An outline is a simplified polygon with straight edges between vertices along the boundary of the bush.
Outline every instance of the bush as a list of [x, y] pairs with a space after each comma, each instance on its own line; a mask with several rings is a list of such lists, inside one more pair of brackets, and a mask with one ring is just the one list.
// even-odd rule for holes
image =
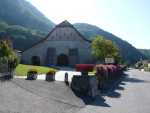
[[19, 63], [19, 59], [17, 55], [13, 50], [7, 41], [0, 41], [0, 64], [8, 64], [8, 65], [11, 71], [12, 70], [16, 68], [16, 67]]
[[102, 76], [107, 76], [108, 74], [108, 69], [106, 65], [96, 65], [96, 73], [98, 73]]
[[35, 69], [31, 69], [27, 72], [33, 74], [37, 74], [39, 72]]
[[106, 65], [106, 66], [108, 73], [108, 78], [111, 79], [115, 74], [115, 67], [112, 66], [114, 65]]
[[45, 74], [47, 75], [51, 75], [56, 73], [56, 71], [51, 69], [52, 70], [50, 70]]
[[120, 76], [121, 76], [121, 75], [123, 71], [122, 67], [119, 65], [96, 65], [96, 74], [98, 81], [99, 88], [101, 88], [105, 87], [105, 86], [109, 80], [112, 80]]
[[[19, 60], [17, 54], [14, 52], [12, 47], [11, 46], [11, 42], [8, 40], [0, 40], [0, 65], [6, 65], [6, 69], [5, 67], [6, 72], [3, 71], [2, 73], [4, 73], [9, 72], [10, 74], [9, 73], [8, 78], [12, 79], [13, 77], [13, 72], [16, 67], [19, 63]], [[0, 69], [0, 71], [3, 70], [5, 69]], [[1, 66], [0, 68], [2, 68]]]
[[105, 84], [108, 78], [108, 70], [106, 66], [104, 65], [96, 65], [96, 74], [98, 81], [98, 88], [101, 89], [105, 87]]

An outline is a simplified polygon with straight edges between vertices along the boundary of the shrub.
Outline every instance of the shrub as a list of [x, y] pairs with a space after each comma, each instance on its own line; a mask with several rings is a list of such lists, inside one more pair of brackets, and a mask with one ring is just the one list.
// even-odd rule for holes
[[122, 67], [119, 65], [96, 65], [96, 75], [98, 80], [99, 88], [101, 88], [105, 86], [107, 84], [108, 80], [112, 80], [117, 77], [121, 75], [123, 71]]
[[6, 41], [0, 41], [0, 64], [9, 64], [9, 66], [11, 69], [11, 70], [15, 69], [18, 64], [19, 64], [19, 60], [17, 55], [10, 46], [8, 42]]
[[107, 78], [108, 76], [108, 70], [105, 65], [96, 65], [96, 74], [98, 81], [98, 88], [101, 89], [105, 87], [106, 80], [109, 78]]
[[28, 74], [38, 74], [38, 71], [35, 69], [30, 69], [28, 72]]
[[107, 65], [107, 69], [108, 68], [111, 70], [109, 74], [111, 75], [115, 75], [117, 72], [117, 67], [114, 65]]
[[117, 69], [117, 72], [118, 76], [122, 74], [125, 69], [125, 67], [121, 65], [116, 65]]
[[97, 75], [98, 73], [102, 76], [107, 76], [108, 74], [108, 69], [106, 65], [97, 65], [96, 67], [96, 71]]
[[108, 72], [108, 78], [111, 79], [115, 73], [114, 67], [111, 65], [106, 65]]
[[52, 75], [56, 73], [56, 71], [51, 69], [52, 70], [50, 70], [45, 74], [48, 75]]

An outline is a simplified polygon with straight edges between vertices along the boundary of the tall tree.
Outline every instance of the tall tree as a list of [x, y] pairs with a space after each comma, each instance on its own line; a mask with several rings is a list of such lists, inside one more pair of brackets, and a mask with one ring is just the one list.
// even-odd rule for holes
[[104, 61], [106, 57], [107, 58], [114, 58], [117, 63], [120, 59], [119, 49], [117, 47], [112, 41], [108, 40], [101, 36], [96, 36], [92, 42], [92, 53], [97, 59], [98, 60]]

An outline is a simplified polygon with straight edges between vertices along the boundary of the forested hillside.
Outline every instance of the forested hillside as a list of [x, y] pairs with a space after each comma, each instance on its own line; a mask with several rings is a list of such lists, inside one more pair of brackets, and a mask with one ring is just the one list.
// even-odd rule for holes
[[112, 41], [117, 45], [120, 50], [122, 56], [124, 60], [128, 63], [134, 63], [140, 59], [141, 58], [145, 59], [146, 58], [145, 55], [142, 54], [142, 53], [129, 43], [114, 35], [113, 34], [103, 30], [96, 26], [84, 23], [77, 23], [73, 25], [84, 35], [84, 36], [90, 40], [92, 40], [96, 35], [100, 35]]
[[150, 59], [150, 49], [139, 49], [139, 51], [143, 54], [149, 59]]
[[6, 23], [1, 21], [0, 24], [0, 38], [9, 37], [13, 42], [14, 48], [19, 50], [23, 50], [31, 46], [35, 43], [36, 43], [43, 38], [45, 38], [43, 37], [47, 34], [43, 32], [40, 32], [42, 31], [27, 28], [17, 25], [9, 25]]
[[18, 25], [23, 26], [27, 28], [36, 29], [43, 31], [47, 31], [53, 27], [54, 25], [54, 23], [49, 20], [33, 6], [28, 2], [25, 0], [0, 0], [0, 20], [5, 22], [10, 25]]
[[48, 19], [40, 12], [33, 6], [28, 2], [25, 0], [0, 0], [0, 37], [6, 35], [10, 37], [14, 44], [15, 49], [23, 50], [31, 46], [38, 41], [45, 37], [46, 34], [53, 28], [55, 24]]

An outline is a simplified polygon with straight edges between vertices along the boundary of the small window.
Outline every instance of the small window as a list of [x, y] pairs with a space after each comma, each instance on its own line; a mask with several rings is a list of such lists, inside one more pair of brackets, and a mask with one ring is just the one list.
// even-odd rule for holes
[[69, 50], [69, 55], [74, 56], [74, 55], [78, 55], [78, 49], [76, 48], [72, 49]]
[[39, 66], [40, 64], [40, 57], [38, 56], [33, 56], [31, 59], [32, 65], [36, 65]]

